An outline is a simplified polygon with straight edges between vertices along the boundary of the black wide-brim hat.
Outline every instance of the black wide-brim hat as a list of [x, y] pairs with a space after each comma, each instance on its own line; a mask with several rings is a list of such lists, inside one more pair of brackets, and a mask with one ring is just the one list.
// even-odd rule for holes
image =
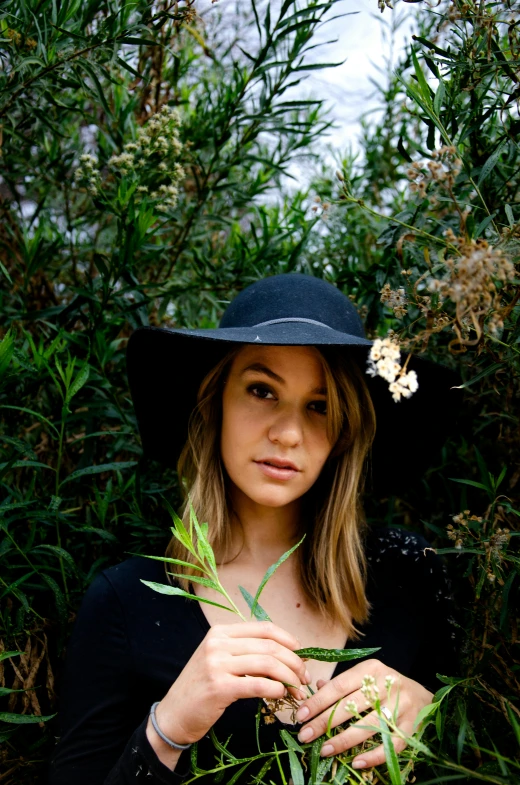
[[[187, 438], [188, 421], [195, 404], [200, 383], [211, 368], [236, 344], [295, 346], [307, 345], [344, 347], [365, 369], [372, 341], [366, 338], [362, 322], [353, 303], [335, 286], [319, 278], [295, 273], [266, 277], [247, 287], [228, 306], [217, 329], [174, 329], [150, 327], [139, 328], [130, 337], [127, 350], [127, 366], [129, 382], [145, 456], [174, 468]], [[394, 402], [387, 382], [380, 377], [365, 376], [376, 411], [377, 425], [367, 489], [380, 495], [401, 493], [410, 482], [418, 481], [424, 471], [438, 459], [438, 451], [454, 425], [461, 392], [453, 388], [460, 383], [452, 370], [413, 356], [407, 368], [417, 372], [419, 388], [410, 398]]]

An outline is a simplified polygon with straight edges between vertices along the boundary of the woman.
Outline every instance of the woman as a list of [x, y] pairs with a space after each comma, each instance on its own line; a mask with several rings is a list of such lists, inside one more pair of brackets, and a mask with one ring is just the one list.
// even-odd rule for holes
[[[369, 707], [361, 690], [363, 677], [369, 675], [385, 697], [387, 676], [395, 679], [385, 706], [393, 713], [399, 691], [397, 725], [410, 734], [417, 715], [441, 685], [435, 673], [452, 673], [456, 666], [452, 612], [444, 566], [422, 537], [399, 529], [366, 529], [360, 504], [366, 458], [386, 404], [381, 402], [381, 379], [371, 380], [363, 372], [368, 342], [352, 302], [333, 286], [313, 277], [292, 274], [270, 277], [250, 286], [233, 301], [216, 330], [136, 330], [128, 346], [129, 379], [145, 453], [171, 464], [179, 458], [179, 476], [200, 520], [210, 521], [209, 534], [218, 561], [220, 581], [239, 608], [248, 615], [239, 585], [254, 594], [267, 568], [306, 534], [304, 542], [276, 572], [262, 593], [262, 605], [274, 622], [244, 622], [215, 605], [154, 593], [141, 580], [164, 582], [172, 580], [159, 562], [136, 557], [103, 571], [86, 594], [68, 650], [61, 709], [63, 732], [51, 765], [51, 784], [174, 783], [186, 778], [190, 766], [188, 746], [199, 741], [198, 765], [208, 770], [216, 764], [211, 732], [238, 758], [258, 753], [255, 723], [259, 698], [280, 700], [288, 689], [300, 704], [295, 728], [302, 743], [323, 735], [333, 706], [342, 697], [331, 726], [344, 725], [353, 717], [346, 704], [353, 700], [362, 712]], [[377, 656], [340, 664], [303, 661], [293, 652], [312, 645], [327, 648], [378, 648]], [[374, 735], [358, 725], [377, 724], [371, 711], [321, 747], [323, 757], [348, 750]], [[282, 710], [259, 729], [260, 749], [270, 751], [290, 717]], [[185, 567], [177, 583], [206, 600], [222, 601], [212, 590], [189, 580], [193, 570]], [[382, 744], [355, 757], [353, 768], [368, 768], [385, 762]], [[392, 427], [402, 434], [405, 401], [384, 423], [385, 440]], [[166, 554], [190, 562], [189, 553], [173, 540]], [[428, 378], [437, 397], [443, 384], [441, 372]], [[308, 699], [307, 685], [318, 691]]]

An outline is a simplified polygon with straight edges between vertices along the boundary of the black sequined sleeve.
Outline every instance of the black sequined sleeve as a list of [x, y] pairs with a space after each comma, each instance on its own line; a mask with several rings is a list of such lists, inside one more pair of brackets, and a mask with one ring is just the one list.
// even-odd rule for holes
[[415, 680], [434, 693], [444, 685], [436, 675], [458, 676], [460, 639], [460, 613], [454, 601], [447, 563], [438, 555], [423, 536], [400, 527], [372, 527], [368, 542], [368, 556], [372, 590], [376, 605], [376, 616], [372, 636], [376, 644], [382, 646], [380, 657], [389, 664], [395, 663], [398, 670], [405, 665], [404, 675]]

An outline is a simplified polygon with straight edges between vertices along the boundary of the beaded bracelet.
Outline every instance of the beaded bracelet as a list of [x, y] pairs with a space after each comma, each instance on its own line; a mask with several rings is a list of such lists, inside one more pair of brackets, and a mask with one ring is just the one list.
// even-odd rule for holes
[[159, 704], [159, 702], [155, 702], [152, 706], [150, 712], [151, 719], [154, 729], [161, 739], [165, 742], [171, 747], [178, 750], [185, 750], [189, 748], [192, 744], [183, 745], [177, 744], [167, 737], [165, 735], [160, 729], [158, 725], [156, 720], [155, 713], [156, 708]]

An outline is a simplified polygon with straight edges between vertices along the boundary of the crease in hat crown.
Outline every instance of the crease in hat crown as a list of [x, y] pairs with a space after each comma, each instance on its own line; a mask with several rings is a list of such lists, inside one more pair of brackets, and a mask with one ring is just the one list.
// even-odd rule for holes
[[254, 328], [287, 323], [300, 323], [327, 328], [365, 339], [365, 332], [360, 318], [355, 307], [348, 297], [332, 284], [319, 278], [303, 274], [289, 273], [266, 277], [248, 286], [229, 304], [219, 324], [219, 328], [250, 327]]

